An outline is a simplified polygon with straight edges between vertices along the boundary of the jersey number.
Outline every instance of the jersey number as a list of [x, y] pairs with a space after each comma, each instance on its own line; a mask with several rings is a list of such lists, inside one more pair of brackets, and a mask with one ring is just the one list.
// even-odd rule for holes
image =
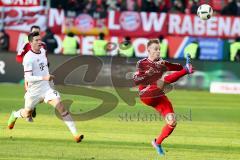
[[53, 93], [57, 96], [58, 95], [57, 91], [53, 91]]

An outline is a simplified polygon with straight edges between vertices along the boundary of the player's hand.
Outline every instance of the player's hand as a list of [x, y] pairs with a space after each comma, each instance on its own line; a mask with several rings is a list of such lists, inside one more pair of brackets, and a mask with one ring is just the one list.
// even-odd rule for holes
[[52, 75], [46, 75], [48, 76], [44, 76], [43, 79], [43, 80], [50, 81], [51, 81], [56, 77]]
[[156, 62], [155, 61], [156, 66], [160, 69], [162, 69], [160, 70], [164, 72], [167, 71], [167, 68], [165, 64], [167, 62], [163, 60], [161, 60]]
[[164, 60], [160, 60], [154, 63], [158, 64], [156, 65], [165, 65], [166, 61]]
[[150, 75], [148, 76], [152, 76], [155, 72], [153, 68], [151, 67], [150, 69], [145, 72], [145, 74]]

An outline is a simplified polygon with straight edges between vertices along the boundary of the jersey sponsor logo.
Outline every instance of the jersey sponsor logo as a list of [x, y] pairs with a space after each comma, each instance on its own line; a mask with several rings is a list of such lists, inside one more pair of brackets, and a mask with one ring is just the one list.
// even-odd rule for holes
[[4, 75], [6, 73], [5, 70], [5, 62], [4, 61], [0, 61], [0, 74]]

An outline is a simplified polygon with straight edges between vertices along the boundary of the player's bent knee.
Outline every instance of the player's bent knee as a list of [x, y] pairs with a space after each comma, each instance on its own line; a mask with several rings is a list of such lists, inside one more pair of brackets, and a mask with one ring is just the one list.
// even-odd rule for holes
[[61, 100], [57, 98], [58, 99], [49, 100], [47, 103], [51, 105], [56, 108], [58, 107], [58, 106], [61, 101]]
[[171, 121], [167, 124], [170, 125], [172, 127], [176, 127], [177, 123], [177, 121]]
[[176, 117], [174, 113], [168, 113], [165, 117], [166, 123], [171, 126], [174, 127], [178, 124], [177, 123]]

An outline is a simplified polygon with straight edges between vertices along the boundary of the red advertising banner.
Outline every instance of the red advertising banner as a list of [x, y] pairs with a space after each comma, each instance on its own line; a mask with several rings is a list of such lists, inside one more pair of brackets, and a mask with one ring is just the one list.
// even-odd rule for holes
[[40, 0], [0, 0], [0, 6], [12, 6], [23, 7], [36, 6], [40, 6]]
[[110, 35], [119, 36], [141, 37], [156, 37], [160, 35], [166, 35], [167, 33], [167, 14], [163, 13], [158, 13], [152, 12], [146, 13], [148, 12], [133, 12], [129, 11], [121, 12], [109, 11], [108, 14], [108, 28], [110, 32]]
[[[4, 14], [3, 12], [4, 20], [3, 18], [4, 27], [7, 31], [7, 29], [12, 30], [16, 30], [25, 32], [29, 32], [32, 25], [36, 25], [40, 26], [41, 30], [44, 32], [47, 26], [47, 17], [45, 13], [45, 8], [42, 6], [37, 6], [35, 7], [4, 7]], [[0, 8], [1, 10], [1, 6]]]
[[96, 35], [103, 31], [107, 36], [127, 37], [125, 36], [135, 37], [156, 38], [162, 35], [203, 37], [226, 38], [233, 38], [240, 37], [240, 17], [228, 16], [215, 16], [205, 22], [195, 15], [181, 14], [172, 14], [149, 12], [132, 12], [128, 11], [124, 12], [109, 11], [107, 17], [102, 19], [95, 19], [91, 16], [87, 14], [81, 14], [74, 18], [67, 18], [65, 15], [63, 10], [53, 9], [48, 9], [48, 15], [45, 14], [45, 8], [41, 6], [37, 6], [35, 7], [4, 7], [4, 20], [5, 29], [16, 30], [26, 32], [28, 32], [32, 25], [40, 25], [42, 32], [48, 27], [50, 27], [54, 33], [59, 34], [65, 33], [69, 31], [72, 31], [77, 34], [88, 35]]
[[47, 26], [50, 27], [53, 32], [57, 34], [61, 34], [62, 32], [62, 24], [64, 23], [65, 17], [64, 10], [59, 10], [55, 8], [50, 8], [48, 11], [48, 19]]
[[229, 38], [235, 38], [240, 36], [240, 17], [220, 16], [215, 16], [210, 19], [206, 21], [201, 20], [199, 17], [193, 15], [177, 14], [169, 14], [168, 29], [168, 34], [172, 35], [181, 36], [191, 36], [208, 37]]

